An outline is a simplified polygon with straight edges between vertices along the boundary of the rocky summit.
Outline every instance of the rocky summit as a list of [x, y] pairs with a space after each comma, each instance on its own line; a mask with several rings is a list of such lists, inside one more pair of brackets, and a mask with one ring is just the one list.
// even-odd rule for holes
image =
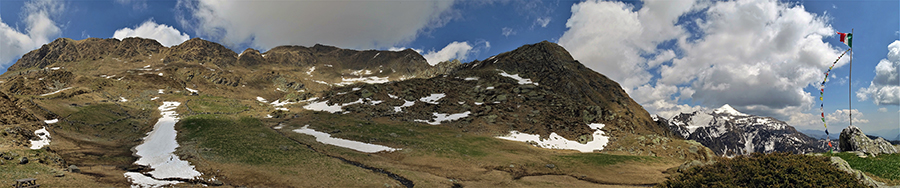
[[[667, 126], [671, 131], [685, 139], [694, 140], [699, 142], [713, 150], [717, 155], [724, 156], [747, 155], [756, 152], [764, 153], [777, 152], [806, 153], [828, 151], [827, 142], [823, 140], [817, 140], [799, 132], [793, 127], [784, 122], [774, 118], [751, 115], [739, 112], [726, 103], [722, 107], [709, 111], [697, 111], [690, 113], [682, 113], [669, 119], [658, 117], [654, 119], [661, 125]], [[836, 139], [831, 145], [837, 145]]]

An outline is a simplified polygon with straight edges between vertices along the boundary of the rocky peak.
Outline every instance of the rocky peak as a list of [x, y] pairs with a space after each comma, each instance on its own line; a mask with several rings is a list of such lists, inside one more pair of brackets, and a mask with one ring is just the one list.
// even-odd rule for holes
[[8, 71], [14, 71], [34, 67], [39, 68], [43, 68], [55, 62], [71, 62], [77, 60], [78, 55], [78, 51], [74, 44], [74, 40], [66, 38], [58, 38], [52, 42], [44, 45], [40, 48], [27, 53], [14, 64], [8, 67]]
[[841, 150], [846, 151], [858, 151], [873, 155], [898, 153], [897, 149], [887, 141], [880, 137], [876, 139], [871, 139], [867, 136], [857, 127], [851, 125], [841, 131], [840, 137], [840, 142]]
[[250, 48], [246, 48], [238, 57], [238, 62], [240, 65], [247, 66], [251, 66], [260, 64], [264, 62], [265, 60], [261, 55], [258, 50], [257, 50]]
[[161, 51], [161, 49], [167, 49], [158, 42], [156, 40], [133, 37], [123, 39], [120, 43], [119, 41], [114, 48], [113, 53], [120, 57], [125, 58], [138, 57], [138, 56], [142, 57], [157, 53]]
[[749, 115], [740, 112], [735, 109], [728, 104], [726, 104], [721, 107], [716, 109], [713, 111], [714, 113], [723, 114], [728, 114], [738, 116], [747, 116]]
[[178, 59], [188, 62], [207, 63], [213, 63], [219, 66], [228, 66], [233, 64], [237, 58], [237, 54], [233, 51], [219, 44], [198, 38], [193, 38], [171, 48], [170, 47], [171, 52], [165, 61], [166, 63], [174, 61]]
[[481, 61], [476, 61], [462, 65], [457, 72], [482, 72], [479, 74], [500, 74], [513, 75], [529, 80], [539, 87], [551, 88], [567, 98], [591, 109], [581, 112], [586, 122], [599, 121], [595, 116], [605, 116], [618, 117], [622, 119], [621, 123], [615, 123], [614, 127], [643, 134], [653, 134], [668, 135], [672, 134], [666, 128], [657, 126], [643, 107], [631, 99], [618, 83], [597, 72], [588, 68], [572, 57], [565, 48], [556, 44], [547, 41], [522, 46], [512, 51], [499, 54]]

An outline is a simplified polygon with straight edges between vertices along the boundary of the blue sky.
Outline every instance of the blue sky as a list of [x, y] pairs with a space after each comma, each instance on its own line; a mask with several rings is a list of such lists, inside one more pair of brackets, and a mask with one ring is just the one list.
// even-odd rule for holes
[[553, 1], [527, 0], [467, 1], [255, 1], [124, 0], [103, 1], [0, 0], [0, 70], [4, 70], [23, 54], [59, 37], [82, 39], [89, 37], [103, 38], [136, 36], [157, 39], [164, 45], [170, 46], [195, 37], [221, 43], [238, 52], [250, 47], [263, 51], [279, 45], [297, 45], [310, 46], [319, 43], [354, 49], [416, 49], [432, 63], [453, 58], [468, 62], [512, 50], [520, 46], [545, 40], [558, 43], [585, 65], [619, 82], [632, 97], [651, 113], [669, 117], [681, 112], [712, 109], [728, 104], [745, 113], [775, 117], [801, 129], [822, 129], [818, 86], [828, 67], [847, 46], [839, 42], [834, 32], [849, 32], [854, 29], [853, 79], [848, 81], [848, 58], [843, 58], [832, 72], [833, 77], [826, 85], [825, 112], [831, 133], [837, 133], [848, 124], [849, 100], [853, 102], [854, 124], [866, 131], [900, 135], [900, 77], [900, 41], [900, 3], [894, 0], [848, 1], [787, 1], [765, 0], [712, 1], [700, 0], [640, 1]]

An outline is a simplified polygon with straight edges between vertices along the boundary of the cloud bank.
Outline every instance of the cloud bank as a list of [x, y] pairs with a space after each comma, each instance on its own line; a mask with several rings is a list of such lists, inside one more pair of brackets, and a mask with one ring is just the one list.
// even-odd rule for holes
[[171, 26], [156, 23], [152, 20], [148, 20], [135, 28], [123, 28], [115, 31], [112, 37], [121, 40], [130, 37], [136, 37], [154, 39], [164, 46], [169, 47], [179, 44], [191, 38], [187, 33], [183, 33]]
[[[703, 109], [698, 106], [678, 103], [687, 102], [712, 107], [728, 104], [743, 112], [787, 120], [794, 118], [799, 125], [810, 125], [816, 121], [805, 121], [817, 116], [801, 112], [811, 109], [815, 102], [811, 94], [802, 89], [814, 85], [840, 51], [822, 40], [834, 36], [834, 30], [827, 22], [827, 17], [808, 12], [802, 5], [781, 2], [774, 0], [742, 0], [718, 2], [696, 1], [645, 1], [640, 9], [623, 2], [589, 0], [572, 6], [572, 15], [566, 24], [567, 30], [558, 41], [577, 59], [592, 69], [618, 81], [631, 96], [651, 113], [655, 113], [667, 118], [676, 113]], [[847, 60], [841, 60], [835, 67], [845, 66]]]
[[190, 28], [202, 37], [211, 39], [229, 46], [248, 44], [253, 47], [264, 50], [280, 45], [288, 44], [310, 46], [318, 43], [348, 48], [367, 49], [389, 47], [406, 44], [428, 29], [442, 26], [455, 16], [451, 8], [455, 1], [251, 1], [179, 0], [177, 9], [179, 20], [183, 28]]

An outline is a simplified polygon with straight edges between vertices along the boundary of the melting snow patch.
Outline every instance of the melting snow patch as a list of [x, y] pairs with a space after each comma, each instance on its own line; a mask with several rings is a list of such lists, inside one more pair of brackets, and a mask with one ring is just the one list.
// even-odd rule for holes
[[157, 99], [160, 97], [154, 97], [150, 99], [152, 101]]
[[394, 106], [394, 111], [397, 112], [402, 112], [402, 108], [405, 107], [413, 106], [415, 103], [415, 101], [409, 101], [403, 100], [405, 101], [403, 105], [395, 107]]
[[187, 90], [193, 93], [198, 93], [198, 90], [196, 90], [189, 88], [184, 88]]
[[272, 128], [278, 130], [283, 128], [284, 126], [284, 124], [280, 124], [282, 123], [279, 124], [276, 126]]
[[163, 76], [163, 73], [158, 73], [158, 76]]
[[53, 70], [58, 70], [62, 68], [63, 67], [51, 67], [48, 69]]
[[551, 133], [548, 139], [541, 139], [540, 135], [523, 133], [516, 131], [511, 131], [510, 135], [497, 137], [497, 138], [516, 141], [536, 143], [535, 145], [543, 148], [556, 149], [568, 149], [577, 150], [581, 152], [592, 152], [596, 150], [602, 150], [608, 142], [608, 137], [603, 135], [603, 131], [600, 130], [605, 124], [593, 123], [588, 125], [590, 127], [595, 130], [593, 134], [593, 140], [586, 143], [587, 144], [582, 144], [575, 141], [568, 140], [555, 133]]
[[158, 89], [158, 94], [164, 94], [164, 89]]
[[517, 80], [520, 85], [529, 84], [539, 85], [538, 83], [530, 81], [532, 80], [530, 79], [523, 78], [519, 76], [518, 75], [518, 74], [511, 75], [506, 73], [505, 71], [501, 71], [500, 75], [502, 76], [511, 78]]
[[119, 101], [122, 102], [128, 102], [128, 100], [126, 98], [122, 97], [121, 96]]
[[385, 83], [389, 82], [388, 77], [383, 77], [372, 76], [368, 77], [350, 78], [346, 78], [342, 77], [342, 82], [340, 83], [335, 84], [335, 85], [342, 86], [348, 85], [359, 82], [362, 82], [370, 84], [376, 84]]
[[432, 94], [429, 96], [421, 98], [418, 100], [426, 103], [435, 104], [439, 104], [437, 101], [446, 96], [444, 93], [439, 93], [435, 94]]
[[475, 105], [481, 105], [485, 103], [482, 102], [474, 102]]
[[467, 77], [463, 79], [467, 81], [472, 81], [479, 80], [479, 77]]
[[362, 99], [358, 99], [358, 100], [353, 102], [341, 104], [328, 105], [327, 103], [328, 101], [317, 102], [311, 103], [303, 107], [304, 109], [318, 111], [326, 111], [332, 113], [341, 112], [342, 110], [343, 112], [342, 107], [354, 104], [364, 103]]
[[311, 68], [306, 72], [307, 75], [312, 76], [311, 73], [315, 71], [316, 67], [314, 65], [313, 67], [309, 67]]
[[314, 80], [313, 79], [314, 82], [326, 85], [332, 85], [329, 83], [324, 81]]
[[423, 120], [415, 120], [413, 121], [419, 122], [423, 122], [432, 125], [438, 125], [443, 121], [453, 121], [466, 117], [472, 112], [468, 111], [467, 111], [462, 113], [450, 114], [433, 112], [433, 115], [437, 117], [432, 120], [433, 121]]
[[310, 135], [316, 137], [316, 141], [327, 144], [351, 149], [362, 152], [369, 153], [374, 153], [382, 151], [386, 151], [390, 152], [398, 150], [398, 149], [380, 145], [372, 144], [350, 140], [343, 139], [339, 138], [335, 138], [331, 137], [329, 133], [320, 132], [309, 128], [309, 125], [305, 125], [305, 126], [299, 129], [292, 130], [298, 133]]
[[[164, 102], [159, 108], [162, 116], [154, 126], [153, 130], [144, 138], [144, 142], [134, 148], [135, 155], [140, 157], [135, 164], [148, 166], [155, 170], [148, 172], [154, 179], [176, 178], [192, 179], [201, 175], [189, 162], [182, 160], [173, 153], [179, 145], [175, 139], [177, 134], [173, 126], [178, 122], [178, 115], [174, 110], [182, 103], [176, 102]], [[132, 178], [132, 183], [142, 186], [140, 180], [135, 181], [136, 178], [126, 173], [126, 177]]]
[[370, 70], [363, 69], [361, 70], [354, 71], [349, 74], [353, 75], [360, 76], [366, 75], [370, 75], [374, 73]]
[[140, 173], [136, 172], [127, 172], [123, 175], [132, 182], [134, 188], [135, 187], [161, 187], [167, 185], [177, 184], [182, 182], [178, 181], [160, 180], [158, 180]]
[[52, 95], [58, 93], [62, 91], [68, 90], [69, 89], [73, 87], [68, 87], [66, 88], [52, 92], [44, 94], [39, 95], [41, 96], [45, 96]]
[[496, 87], [491, 86], [486, 88], [488, 90], [496, 89], [494, 88]]
[[32, 146], [31, 145], [30, 149], [40, 149], [45, 146], [50, 144], [50, 136], [49, 131], [46, 130], [46, 127], [42, 127], [42, 129], [38, 129], [33, 133], [38, 136], [40, 140], [32, 140], [30, 141]]
[[386, 94], [390, 97], [389, 98], [393, 99], [397, 99], [400, 98], [396, 96], [391, 94]]
[[47, 124], [51, 124], [59, 122], [58, 121], [58, 119], [54, 119], [50, 120], [45, 120], [43, 121]]

